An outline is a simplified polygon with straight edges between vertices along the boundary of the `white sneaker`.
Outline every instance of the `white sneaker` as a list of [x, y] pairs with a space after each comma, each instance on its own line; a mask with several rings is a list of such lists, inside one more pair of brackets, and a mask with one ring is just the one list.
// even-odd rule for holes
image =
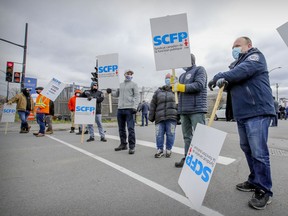
[[166, 150], [165, 158], [166, 156], [166, 158], [170, 158], [172, 153], [172, 151], [170, 150]]
[[163, 150], [162, 149], [158, 149], [156, 155], [155, 153], [155, 158], [160, 158], [164, 156]]

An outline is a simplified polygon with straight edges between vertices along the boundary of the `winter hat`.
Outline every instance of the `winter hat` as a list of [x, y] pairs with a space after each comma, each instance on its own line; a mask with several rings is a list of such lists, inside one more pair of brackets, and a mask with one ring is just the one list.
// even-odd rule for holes
[[43, 90], [45, 88], [41, 87], [36, 87], [35, 90]]
[[94, 85], [98, 85], [99, 84], [95, 81], [91, 82], [90, 88], [91, 86], [91, 89]]

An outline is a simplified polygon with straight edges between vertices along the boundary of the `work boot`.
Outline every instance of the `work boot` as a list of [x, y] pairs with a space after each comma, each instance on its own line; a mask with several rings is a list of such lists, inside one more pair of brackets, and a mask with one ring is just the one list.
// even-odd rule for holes
[[81, 135], [82, 134], [82, 130], [79, 126], [79, 130], [77, 134], [76, 132], [76, 135]]
[[70, 133], [74, 133], [75, 127], [71, 127]]
[[108, 142], [107, 141], [105, 137], [101, 137], [100, 141], [104, 142]]
[[27, 133], [24, 127], [22, 128], [21, 129], [19, 133]]
[[94, 138], [94, 137], [88, 137], [90, 138], [85, 141], [89, 142], [96, 140]]
[[53, 130], [46, 130], [46, 134], [53, 134]]
[[88, 130], [87, 129], [84, 133], [84, 134], [88, 134]]
[[185, 160], [185, 156], [184, 158], [182, 158], [180, 162], [177, 162], [175, 163], [175, 167], [180, 168], [182, 168], [184, 164]]

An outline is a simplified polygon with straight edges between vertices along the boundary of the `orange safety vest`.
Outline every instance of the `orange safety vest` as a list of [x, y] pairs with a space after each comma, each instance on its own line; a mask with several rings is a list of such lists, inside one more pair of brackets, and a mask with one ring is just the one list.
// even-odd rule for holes
[[36, 113], [42, 113], [49, 114], [49, 105], [50, 99], [40, 94], [39, 94], [36, 99], [35, 110]]

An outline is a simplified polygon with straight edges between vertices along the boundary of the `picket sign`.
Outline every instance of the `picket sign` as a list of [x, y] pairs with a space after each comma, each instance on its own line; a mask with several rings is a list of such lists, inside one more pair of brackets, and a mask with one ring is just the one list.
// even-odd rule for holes
[[[222, 147], [226, 137], [227, 133], [216, 129], [211, 127], [214, 117], [211, 115], [209, 123], [209, 126], [197, 124], [196, 128], [193, 134], [193, 138], [189, 149], [185, 159], [184, 165], [179, 178], [178, 183], [188, 198], [191, 202], [192, 208], [196, 209], [200, 209], [201, 207], [211, 179], [214, 170]], [[213, 110], [217, 109], [220, 100], [223, 92], [224, 86], [219, 91], [215, 105]]]
[[3, 107], [2, 115], [1, 120], [1, 122], [5, 122], [6, 123], [5, 128], [5, 136], [7, 133], [9, 122], [14, 122], [15, 120], [15, 115], [17, 111], [16, 110], [16, 103], [14, 103], [10, 105], [6, 103], [5, 103]]

